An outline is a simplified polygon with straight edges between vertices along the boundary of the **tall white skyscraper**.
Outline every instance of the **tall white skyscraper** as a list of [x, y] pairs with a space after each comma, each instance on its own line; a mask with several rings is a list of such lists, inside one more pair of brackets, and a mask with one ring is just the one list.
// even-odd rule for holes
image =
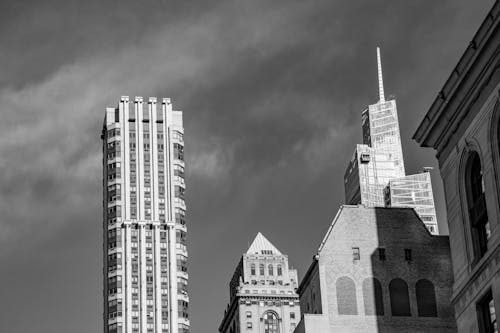
[[430, 174], [426, 173], [406, 176], [405, 170], [397, 111], [395, 98], [385, 99], [380, 52], [377, 46], [378, 87], [379, 91], [379, 99], [377, 103], [368, 106], [362, 113], [362, 124], [363, 144], [358, 144], [344, 176], [346, 204], [362, 204], [368, 207], [379, 207], [386, 206], [409, 207], [414, 208], [431, 233], [438, 233], [437, 223]]
[[103, 203], [104, 265], [103, 269], [104, 333], [189, 333], [187, 281], [186, 214], [185, 200], [183, 124], [181, 111], [173, 111], [170, 99], [165, 98], [160, 102], [151, 97], [145, 102], [140, 96], [131, 101], [128, 96], [122, 96], [116, 108], [107, 108], [101, 137], [103, 141]]

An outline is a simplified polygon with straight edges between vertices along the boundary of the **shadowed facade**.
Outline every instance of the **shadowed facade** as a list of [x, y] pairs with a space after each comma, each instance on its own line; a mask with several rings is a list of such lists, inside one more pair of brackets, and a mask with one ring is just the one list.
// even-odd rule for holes
[[499, 225], [500, 209], [500, 2], [496, 1], [438, 95], [413, 137], [421, 146], [435, 148], [444, 185], [455, 283], [454, 281], [452, 303], [455, 308], [458, 332], [498, 333], [497, 319], [500, 314], [500, 231]]
[[303, 317], [295, 333], [313, 332], [456, 332], [453, 310], [450, 301], [452, 286], [452, 272], [448, 237], [431, 235], [412, 208], [372, 208], [360, 206], [342, 206], [330, 226], [309, 268], [298, 289]]

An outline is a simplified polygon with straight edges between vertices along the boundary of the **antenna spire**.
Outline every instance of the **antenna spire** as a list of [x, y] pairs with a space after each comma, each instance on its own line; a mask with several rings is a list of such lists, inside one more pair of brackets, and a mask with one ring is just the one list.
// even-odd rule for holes
[[377, 47], [377, 56], [378, 74], [379, 94], [380, 103], [381, 102], [385, 102], [384, 90], [383, 81], [382, 69], [381, 62], [380, 49], [381, 48]]

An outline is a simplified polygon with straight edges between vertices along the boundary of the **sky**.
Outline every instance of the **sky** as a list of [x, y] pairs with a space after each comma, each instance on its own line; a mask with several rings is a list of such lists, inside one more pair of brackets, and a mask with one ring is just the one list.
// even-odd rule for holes
[[447, 232], [443, 190], [433, 150], [419, 147], [411, 137], [494, 1], [443, 0], [437, 1], [363, 0], [183, 1], [149, 0], [66, 1], [4, 0], [0, 1], [0, 331], [12, 333], [102, 332], [102, 163], [100, 134], [105, 107], [116, 106], [121, 95], [171, 97], [175, 109], [184, 111], [189, 250], [189, 266], [192, 333], [216, 332], [229, 298], [228, 283], [242, 254], [259, 231], [284, 253], [302, 277], [344, 197], [343, 175], [356, 143], [361, 143], [361, 110], [377, 100], [376, 45], [381, 47], [386, 95], [396, 95], [406, 169], [408, 173], [417, 172], [424, 166], [433, 166], [433, 184], [441, 231]]

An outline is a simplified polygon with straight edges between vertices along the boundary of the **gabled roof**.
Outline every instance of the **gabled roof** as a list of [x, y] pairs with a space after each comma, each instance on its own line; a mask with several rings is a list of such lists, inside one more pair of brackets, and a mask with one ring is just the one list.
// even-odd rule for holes
[[259, 232], [250, 246], [246, 253], [247, 254], [266, 254], [281, 255], [281, 252], [268, 240]]

